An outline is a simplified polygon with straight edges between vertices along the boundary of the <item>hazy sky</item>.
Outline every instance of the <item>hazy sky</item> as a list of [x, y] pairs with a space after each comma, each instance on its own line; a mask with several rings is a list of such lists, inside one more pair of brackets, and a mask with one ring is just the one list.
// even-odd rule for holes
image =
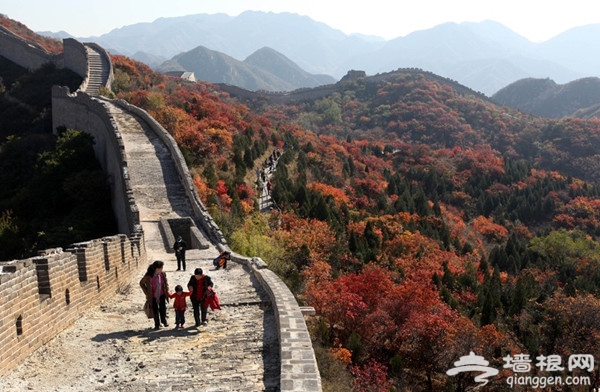
[[55, 31], [64, 30], [75, 36], [82, 37], [106, 33], [115, 28], [141, 22], [150, 22], [160, 17], [179, 16], [202, 13], [223, 13], [234, 16], [248, 10], [297, 13], [327, 24], [348, 34], [357, 33], [376, 35], [389, 39], [404, 36], [416, 30], [423, 30], [445, 22], [480, 22], [484, 20], [494, 20], [501, 23], [534, 42], [544, 41], [571, 28], [588, 24], [600, 23], [600, 13], [596, 12], [595, 2], [590, 0], [551, 1], [545, 0], [395, 0], [365, 0], [361, 1], [345, 0], [26, 0], [3, 0], [0, 12], [25, 24], [35, 31]]

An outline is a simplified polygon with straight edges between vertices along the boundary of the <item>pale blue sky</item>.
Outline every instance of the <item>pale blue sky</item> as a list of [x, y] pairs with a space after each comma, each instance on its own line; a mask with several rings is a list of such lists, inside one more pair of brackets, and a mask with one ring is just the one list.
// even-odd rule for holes
[[573, 27], [589, 24], [600, 23], [600, 13], [596, 12], [595, 2], [588, 0], [553, 1], [543, 0], [505, 0], [501, 1], [477, 0], [368, 0], [364, 1], [342, 0], [3, 0], [0, 12], [25, 24], [35, 31], [49, 30], [54, 31], [64, 30], [78, 37], [100, 35], [121, 26], [142, 22], [150, 22], [160, 17], [179, 16], [202, 13], [224, 13], [235, 16], [246, 10], [298, 13], [327, 24], [348, 34], [357, 33], [376, 35], [389, 39], [406, 35], [413, 31], [427, 29], [445, 22], [480, 22], [484, 20], [494, 20], [535, 42], [541, 42]]

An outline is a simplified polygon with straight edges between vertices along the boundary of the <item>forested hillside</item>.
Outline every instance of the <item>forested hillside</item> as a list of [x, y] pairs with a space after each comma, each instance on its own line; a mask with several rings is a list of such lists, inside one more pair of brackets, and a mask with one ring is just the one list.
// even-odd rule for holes
[[81, 84], [81, 78], [72, 72], [57, 69], [51, 64], [31, 73], [0, 56], [0, 260], [20, 259], [34, 255], [40, 250], [52, 247], [65, 247], [76, 242], [116, 233], [116, 225], [111, 207], [110, 192], [106, 178], [94, 156], [92, 138], [76, 130], [62, 130], [55, 136], [52, 131], [51, 104], [51, 88], [53, 84], [65, 85], [74, 90]]
[[494, 101], [534, 115], [552, 118], [561, 118], [566, 116], [582, 118], [589, 118], [598, 117], [598, 110], [600, 106], [600, 79], [595, 77], [589, 77], [576, 80], [560, 85], [549, 79], [524, 79], [513, 83], [500, 90], [492, 96]]
[[[114, 94], [148, 110], [176, 138], [194, 174], [197, 190], [236, 251], [251, 256], [260, 256], [289, 284], [301, 302], [315, 307], [317, 314], [312, 330], [325, 390], [461, 390], [475, 385], [471, 377], [448, 377], [445, 373], [459, 357], [475, 350], [501, 369], [504, 355], [522, 352], [532, 356], [584, 353], [600, 357], [599, 335], [600, 287], [600, 198], [596, 183], [598, 179], [600, 122], [571, 119], [551, 120], [525, 116], [471, 95], [459, 93], [424, 74], [396, 72], [381, 78], [360, 78], [338, 83], [336, 92], [328, 97], [285, 105], [268, 105], [257, 96], [255, 107], [244, 106], [211, 84], [186, 82], [153, 73], [149, 68], [123, 57], [114, 57], [115, 71]], [[255, 173], [275, 148], [284, 152], [277, 166], [272, 194], [281, 209], [265, 215], [256, 212]], [[506, 379], [497, 378], [491, 387], [501, 388]], [[598, 375], [591, 373], [592, 381], [598, 386]]]
[[33, 31], [23, 24], [15, 20], [11, 19], [0, 13], [0, 26], [1, 26], [9, 30], [23, 38], [37, 45], [52, 54], [57, 54], [62, 52], [62, 41], [52, 38], [41, 36]]

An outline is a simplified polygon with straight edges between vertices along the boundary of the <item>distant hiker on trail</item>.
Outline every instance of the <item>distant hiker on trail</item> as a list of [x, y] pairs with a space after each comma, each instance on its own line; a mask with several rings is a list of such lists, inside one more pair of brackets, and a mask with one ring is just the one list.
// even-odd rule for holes
[[187, 307], [186, 298], [190, 296], [194, 292], [184, 292], [182, 285], [177, 285], [175, 288], [175, 293], [169, 293], [169, 298], [174, 299], [174, 308], [176, 316], [175, 317], [176, 329], [180, 328], [184, 328], [185, 320], [185, 311]]
[[186, 250], [186, 243], [182, 238], [181, 236], [178, 236], [176, 242], [174, 243], [173, 248], [175, 251], [176, 256], [177, 260], [177, 271], [180, 271], [182, 266], [184, 271], [186, 270], [185, 254]]
[[222, 267], [224, 269], [228, 268], [227, 267], [227, 261], [232, 259], [231, 258], [231, 253], [227, 251], [224, 251], [220, 253], [218, 257], [213, 260], [213, 264], [216, 268], [216, 270], [217, 270]]
[[268, 182], [267, 183], [267, 192], [269, 196], [271, 194], [272, 184], [270, 181]]
[[166, 275], [163, 271], [164, 263], [158, 260], [149, 266], [146, 273], [140, 282], [140, 286], [146, 296], [146, 304], [143, 306], [148, 318], [154, 318], [156, 331], [160, 328], [160, 321], [166, 328], [168, 325], [166, 315], [166, 306], [168, 291], [168, 284]]
[[208, 288], [213, 287], [213, 283], [210, 277], [203, 274], [203, 270], [200, 268], [196, 268], [193, 276], [191, 276], [187, 286], [189, 291], [192, 292], [191, 298], [194, 314], [195, 322], [195, 326], [205, 325], [208, 322], [207, 317], [207, 306], [205, 306], [206, 293]]

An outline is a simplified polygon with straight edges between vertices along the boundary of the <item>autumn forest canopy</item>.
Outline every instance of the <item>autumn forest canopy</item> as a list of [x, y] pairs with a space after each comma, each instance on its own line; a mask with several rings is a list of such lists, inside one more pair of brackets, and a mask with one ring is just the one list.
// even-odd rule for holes
[[[315, 307], [319, 316], [311, 328], [325, 383], [361, 390], [385, 390], [409, 385], [422, 391], [444, 387], [463, 391], [473, 380], [445, 376], [450, 364], [473, 349], [502, 368], [502, 357], [512, 352], [566, 355], [577, 351], [597, 355], [600, 323], [589, 316], [600, 310], [600, 253], [600, 202], [598, 184], [600, 121], [594, 120], [536, 118], [499, 106], [474, 94], [462, 93], [425, 73], [412, 70], [394, 72], [379, 78], [359, 78], [338, 83], [333, 93], [318, 98], [273, 105], [265, 95], [239, 101], [211, 84], [185, 82], [155, 74], [142, 64], [116, 56], [114, 94], [148, 110], [176, 138], [194, 174], [196, 188], [236, 251], [249, 256], [260, 256], [289, 284], [301, 302]], [[274, 149], [284, 150], [273, 180], [273, 198], [281, 209], [266, 215], [256, 212], [256, 172]]]
[[[276, 105], [265, 95], [242, 101], [209, 83], [193, 83], [155, 73], [149, 67], [122, 56], [113, 56], [115, 77], [109, 97], [120, 98], [145, 109], [171, 133], [179, 145], [192, 172], [196, 189], [235, 251], [250, 256], [260, 256], [283, 278], [301, 303], [315, 307], [317, 315], [310, 326], [325, 390], [453, 390], [463, 390], [474, 385], [472, 377], [449, 377], [444, 373], [459, 357], [475, 351], [501, 370], [503, 356], [517, 352], [538, 355], [585, 353], [600, 359], [600, 320], [595, 316], [600, 310], [600, 192], [600, 121], [565, 118], [556, 120], [528, 116], [463, 91], [417, 70], [400, 70], [375, 78], [356, 78], [339, 82], [332, 93], [314, 98]], [[275, 149], [283, 152], [273, 179], [272, 197], [280, 208], [266, 215], [257, 211], [256, 172]], [[0, 220], [0, 238], [14, 234], [20, 216], [6, 204]], [[0, 153], [18, 149], [19, 123], [4, 131]], [[36, 167], [51, 171], [65, 154], [47, 152], [35, 157]], [[67, 132], [52, 147], [67, 148], [88, 143]], [[2, 96], [19, 94], [19, 88], [3, 80]], [[97, 170], [92, 162], [87, 170]]]

